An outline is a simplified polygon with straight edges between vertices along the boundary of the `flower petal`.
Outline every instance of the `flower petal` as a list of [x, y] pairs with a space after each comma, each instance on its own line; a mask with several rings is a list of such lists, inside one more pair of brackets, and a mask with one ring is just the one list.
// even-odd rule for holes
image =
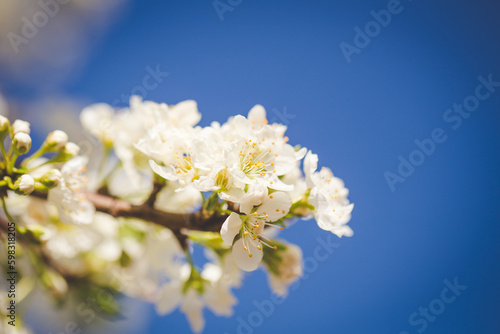
[[149, 160], [149, 164], [152, 170], [157, 174], [165, 179], [172, 181], [176, 181], [177, 177], [170, 166], [169, 167], [163, 166], [160, 165], [153, 160]]
[[232, 250], [232, 255], [234, 260], [240, 269], [248, 272], [253, 271], [257, 269], [263, 257], [263, 253], [262, 249], [258, 249], [256, 244], [261, 242], [254, 240], [251, 241], [248, 237], [244, 240], [249, 250], [246, 250], [242, 239], [237, 240], [234, 244]]
[[233, 212], [230, 215], [225, 221], [222, 226], [220, 231], [223, 241], [228, 245], [232, 245], [233, 243], [234, 238], [239, 232], [241, 228], [242, 224], [241, 218], [238, 214]]
[[306, 183], [308, 188], [312, 188], [314, 185], [314, 181], [310, 178], [317, 169], [318, 160], [318, 156], [317, 155], [312, 153], [312, 151], [309, 151], [305, 157], [304, 162], [304, 171], [306, 179]]
[[185, 296], [184, 300], [181, 306], [181, 310], [185, 313], [191, 327], [192, 331], [196, 333], [200, 333], [203, 329], [205, 325], [205, 321], [203, 317], [203, 311], [204, 304], [201, 299], [196, 292], [192, 289], [190, 289]]
[[257, 104], [250, 110], [247, 117], [249, 121], [262, 122], [266, 119], [266, 112], [263, 106], [258, 104]]
[[158, 298], [156, 302], [156, 310], [159, 315], [164, 315], [170, 313], [175, 310], [177, 306], [180, 302], [182, 298], [181, 288], [174, 284], [166, 284], [160, 290]]
[[289, 195], [283, 192], [275, 192], [270, 195], [267, 198], [260, 207], [256, 210], [259, 216], [260, 215], [266, 216], [266, 221], [270, 222], [274, 222], [283, 217], [288, 213], [292, 203], [290, 199]]

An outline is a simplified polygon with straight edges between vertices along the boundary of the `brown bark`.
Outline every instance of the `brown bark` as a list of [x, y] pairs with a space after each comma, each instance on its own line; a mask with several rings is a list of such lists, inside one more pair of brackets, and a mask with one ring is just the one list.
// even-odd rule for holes
[[[87, 193], [87, 199], [94, 204], [97, 211], [109, 214], [116, 217], [134, 218], [144, 220], [162, 226], [166, 227], [178, 233], [181, 229], [218, 232], [227, 216], [225, 215], [215, 215], [209, 216], [205, 215], [201, 212], [184, 214], [171, 213], [155, 209], [151, 200], [146, 201], [143, 205], [133, 205], [123, 200], [96, 193]], [[31, 196], [42, 198], [47, 198], [46, 194], [42, 192], [36, 191]]]

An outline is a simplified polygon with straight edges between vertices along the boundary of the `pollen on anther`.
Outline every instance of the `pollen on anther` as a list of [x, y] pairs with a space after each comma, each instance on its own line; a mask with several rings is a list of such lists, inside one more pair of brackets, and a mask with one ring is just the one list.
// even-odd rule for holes
[[244, 245], [244, 250], [248, 250], [249, 249], [245, 246]]
[[248, 231], [245, 231], [244, 234], [245, 236], [248, 235]]
[[282, 213], [285, 214], [287, 212], [284, 210], [282, 210]]
[[280, 227], [280, 230], [284, 230], [284, 228], [282, 227]]
[[270, 195], [270, 199], [274, 198], [273, 197], [273, 195]]
[[276, 250], [278, 249], [277, 246], [272, 247]]
[[258, 246], [257, 247], [258, 250], [262, 250], [262, 248], [260, 245]]
[[253, 257], [253, 255], [251, 254], [249, 254], [249, 257]]
[[281, 210], [277, 209], [276, 208], [276, 212], [279, 212]]

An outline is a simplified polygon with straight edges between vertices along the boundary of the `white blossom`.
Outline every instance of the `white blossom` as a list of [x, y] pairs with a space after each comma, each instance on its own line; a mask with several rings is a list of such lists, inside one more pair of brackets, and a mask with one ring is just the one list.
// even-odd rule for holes
[[[189, 100], [173, 105], [142, 100], [139, 96], [131, 96], [129, 107], [120, 109], [101, 103], [84, 108], [79, 118], [84, 128], [103, 143], [106, 156], [100, 169], [86, 173], [87, 158], [79, 156], [79, 147], [70, 141], [66, 132], [57, 130], [50, 133], [39, 151], [14, 166], [3, 163], [4, 173], [16, 180], [14, 188], [7, 177], [2, 188], [9, 193], [6, 204], [17, 225], [33, 233], [28, 235], [40, 241], [41, 266], [50, 265], [76, 277], [87, 278], [95, 286], [108, 286], [126, 295], [153, 303], [161, 316], [179, 310], [185, 314], [193, 332], [200, 332], [205, 328], [204, 308], [219, 316], [232, 316], [238, 301], [232, 290], [241, 286], [246, 273], [262, 268], [268, 273], [268, 282], [274, 294], [287, 296], [289, 286], [303, 275], [303, 255], [300, 247], [274, 238], [283, 228], [299, 222], [299, 218], [315, 218], [318, 226], [339, 236], [353, 236], [348, 224], [353, 206], [348, 199], [349, 192], [341, 179], [334, 177], [330, 169], [324, 167], [318, 171], [318, 156], [305, 148], [290, 145], [286, 134], [287, 127], [281, 124], [269, 124], [264, 107], [256, 104], [246, 116], [237, 115], [222, 123], [214, 122], [207, 126], [197, 126], [201, 118], [196, 101]], [[9, 120], [0, 116], [0, 136], [12, 136], [10, 153], [23, 154], [29, 151], [31, 143], [29, 122], [17, 120], [10, 126]], [[55, 282], [49, 290], [59, 296], [67, 291], [66, 281], [53, 269], [46, 278]], [[206, 263], [198, 268], [192, 255], [199, 246], [204, 248]], [[30, 194], [36, 187], [38, 192], [48, 191], [47, 202], [36, 196], [18, 196]], [[158, 218], [170, 215], [172, 219], [172, 231], [168, 217], [162, 222]], [[113, 278], [118, 274], [122, 280], [117, 283]], [[98, 194], [90, 193], [100, 186]]]
[[113, 119], [115, 113], [112, 107], [107, 104], [100, 103], [89, 106], [83, 109], [80, 115], [80, 119], [81, 123], [86, 130], [107, 145], [110, 145], [112, 142], [112, 135], [114, 130]]
[[279, 264], [274, 271], [269, 270], [269, 284], [274, 293], [280, 296], [286, 296], [288, 292], [288, 287], [303, 275], [303, 256], [302, 251], [298, 246], [288, 243], [283, 246], [286, 246], [285, 250], [279, 252], [280, 259]]
[[63, 222], [69, 224], [88, 224], [92, 222], [95, 209], [92, 203], [86, 199], [86, 195], [82, 192], [87, 182], [87, 178], [81, 174], [86, 170], [87, 159], [83, 157], [77, 157], [66, 163], [61, 169], [62, 179], [58, 186], [49, 191], [48, 200], [57, 207], [59, 214], [59, 219]]
[[330, 231], [340, 237], [353, 235], [352, 229], [346, 225], [350, 220], [352, 211], [354, 205], [349, 203], [348, 197], [348, 189], [344, 187], [344, 182], [340, 179], [334, 176], [329, 168], [323, 167], [320, 171], [316, 171], [318, 158], [310, 150], [305, 157], [304, 166], [307, 184], [310, 189], [309, 202], [315, 207], [314, 216], [320, 228], [324, 230]]
[[[265, 226], [276, 227], [278, 225], [269, 224], [269, 222], [274, 222], [284, 217], [288, 213], [292, 203], [288, 195], [282, 192], [275, 192], [265, 198], [261, 205], [250, 211], [246, 211], [244, 216], [233, 212], [226, 220], [221, 227], [221, 235], [224, 242], [229, 245], [233, 245], [232, 252], [234, 260], [241, 269], [245, 271], [253, 271], [257, 269], [262, 259], [263, 255], [262, 247], [265, 246], [271, 247], [269, 240], [262, 235]], [[238, 233], [241, 237], [233, 244], [233, 240]]]

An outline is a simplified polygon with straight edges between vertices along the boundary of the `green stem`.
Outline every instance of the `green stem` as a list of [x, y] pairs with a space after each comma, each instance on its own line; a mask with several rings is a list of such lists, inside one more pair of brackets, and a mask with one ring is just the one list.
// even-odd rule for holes
[[0, 142], [0, 147], [3, 159], [5, 162], [6, 166], [10, 165], [9, 164], [10, 159], [8, 157], [5, 149], [3, 140], [1, 141]]
[[191, 268], [195, 270], [195, 268], [193, 260], [190, 252], [189, 249], [186, 249], [185, 251], [187, 260], [188, 260], [189, 265], [190, 263]]
[[13, 170], [15, 166], [16, 161], [18, 157], [17, 154], [14, 154], [12, 157], [12, 158], [9, 164], [7, 164], [7, 170], [8, 174], [12, 174]]
[[45, 153], [44, 146], [42, 145], [38, 150], [29, 157], [27, 158], [23, 161], [21, 166], [24, 167], [26, 167], [29, 163], [30, 162], [35, 159], [41, 156]]
[[6, 198], [2, 196], [1, 199], [4, 212], [6, 216], [9, 220], [9, 222], [13, 222], [14, 220], [8, 211], [5, 199]]
[[4, 178], [4, 182], [6, 182], [6, 186], [7, 184], [9, 188], [13, 190], [15, 189], [15, 187], [13, 183], [11, 178], [9, 176], [5, 176]]

